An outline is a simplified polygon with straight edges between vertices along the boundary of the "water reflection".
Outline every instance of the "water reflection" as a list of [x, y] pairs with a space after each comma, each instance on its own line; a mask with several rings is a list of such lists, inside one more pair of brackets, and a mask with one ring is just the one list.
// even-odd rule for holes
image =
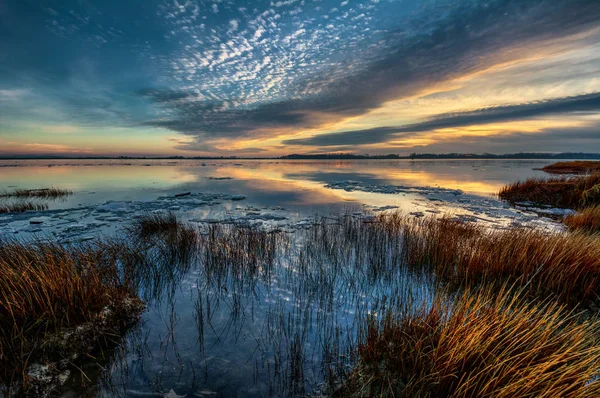
[[25, 161], [0, 161], [0, 190], [15, 188], [40, 188], [50, 186], [59, 186], [75, 191], [76, 195], [63, 202], [50, 204], [54, 208], [66, 208], [103, 203], [108, 200], [152, 200], [161, 195], [188, 190], [192, 191], [220, 192], [247, 195], [254, 205], [278, 205], [321, 210], [344, 201], [364, 201], [364, 195], [358, 196], [354, 193], [323, 188], [329, 181], [352, 180], [381, 185], [428, 186], [462, 190], [468, 193], [486, 196], [496, 193], [502, 185], [518, 179], [544, 175], [535, 169], [550, 163], [546, 161], [477, 160], [417, 161], [400, 160], [342, 161], [308, 161], [232, 160], [210, 161], [189, 160], [167, 161], [135, 160], [72, 160], [66, 161], [29, 160]]
[[346, 375], [355, 359], [355, 345], [364, 335], [368, 319], [381, 319], [389, 310], [400, 315], [417, 304], [431, 302], [434, 290], [431, 279], [409, 272], [403, 263], [401, 237], [395, 237], [375, 228], [364, 231], [362, 218], [355, 216], [325, 217], [304, 232], [291, 235], [262, 229], [217, 225], [203, 227], [193, 257], [170, 259], [168, 251], [157, 250], [155, 261], [136, 263], [140, 291], [150, 306], [139, 327], [129, 332], [119, 348], [111, 352], [112, 358], [99, 366], [86, 366], [88, 382], [82, 387], [74, 379], [69, 387], [76, 396], [164, 396], [172, 390], [180, 396], [296, 396], [330, 389]]

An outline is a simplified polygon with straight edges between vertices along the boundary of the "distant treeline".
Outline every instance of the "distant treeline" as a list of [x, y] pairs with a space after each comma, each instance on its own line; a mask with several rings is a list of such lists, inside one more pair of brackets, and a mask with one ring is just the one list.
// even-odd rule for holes
[[293, 154], [277, 157], [257, 157], [217, 156], [212, 157], [208, 156], [187, 157], [181, 156], [159, 157], [143, 157], [121, 156], [117, 157], [97, 156], [75, 157], [47, 156], [2, 156], [0, 159], [7, 160], [14, 160], [25, 159], [62, 160], [66, 159], [77, 160], [192, 160], [259, 160], [263, 159], [278, 160], [276, 159], [285, 160], [304, 159], [313, 160], [347, 160], [370, 159], [551, 159], [596, 159], [600, 160], [600, 153], [565, 152], [561, 153], [550, 153], [518, 152], [520, 153], [498, 154], [492, 154], [488, 153], [478, 154], [448, 153], [443, 154], [423, 153], [413, 153], [409, 155], [390, 154], [384, 155], [361, 155], [346, 153], [304, 154]]
[[424, 154], [415, 153], [405, 156], [396, 154], [380, 155], [358, 155], [346, 153], [316, 154], [293, 154], [280, 157], [280, 159], [600, 159], [600, 154], [596, 153], [539, 153], [519, 152], [521, 153], [501, 154], [492, 154], [488, 153], [478, 154], [472, 154], [450, 153], [442, 154], [422, 153]]

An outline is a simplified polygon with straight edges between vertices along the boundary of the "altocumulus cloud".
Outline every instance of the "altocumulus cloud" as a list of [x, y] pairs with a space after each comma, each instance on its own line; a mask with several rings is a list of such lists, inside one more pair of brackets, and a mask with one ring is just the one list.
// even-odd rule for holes
[[[147, 125], [165, 128], [195, 137], [200, 140], [206, 139], [256, 136], [264, 134], [265, 129], [301, 129], [317, 127], [323, 123], [363, 114], [392, 99], [412, 96], [435, 84], [478, 71], [511, 58], [506, 54], [517, 49], [525, 49], [539, 42], [561, 38], [590, 30], [600, 25], [600, 7], [597, 0], [562, 0], [542, 1], [520, 0], [498, 0], [486, 2], [466, 2], [456, 5], [420, 26], [414, 26], [423, 21], [420, 15], [409, 21], [404, 21], [410, 27], [390, 32], [382, 45], [386, 54], [378, 54], [358, 71], [333, 79], [326, 75], [312, 77], [310, 82], [300, 81], [296, 83], [321, 87], [316, 95], [307, 94], [249, 107], [235, 106], [239, 99], [215, 100], [207, 99], [182, 101], [176, 96], [173, 101], [161, 101], [168, 91], [162, 96], [155, 91], [155, 104], [167, 111], [168, 116], [146, 122]], [[303, 140], [287, 140], [287, 144], [324, 145], [341, 145], [380, 142], [390, 136], [435, 128], [464, 125], [468, 123], [526, 118], [535, 114], [569, 112], [568, 106], [582, 106], [587, 103], [597, 104], [597, 97], [593, 96], [563, 99], [536, 104], [526, 104], [516, 107], [504, 107], [454, 115], [448, 115], [408, 127], [383, 127], [365, 131], [349, 132]]]

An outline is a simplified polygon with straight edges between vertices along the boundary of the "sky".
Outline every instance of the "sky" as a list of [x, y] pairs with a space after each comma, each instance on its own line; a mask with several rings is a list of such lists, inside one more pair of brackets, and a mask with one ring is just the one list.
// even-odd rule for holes
[[564, 152], [569, 151], [600, 152], [600, 1], [589, 0], [121, 0], [0, 0], [0, 155], [256, 156], [265, 157], [297, 153], [351, 152], [359, 154]]

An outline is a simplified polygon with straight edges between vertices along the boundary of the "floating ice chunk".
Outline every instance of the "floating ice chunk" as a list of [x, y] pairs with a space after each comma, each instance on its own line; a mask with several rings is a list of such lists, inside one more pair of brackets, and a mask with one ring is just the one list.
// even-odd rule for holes
[[110, 212], [121, 213], [128, 212], [132, 210], [131, 206], [131, 202], [115, 201], [109, 201], [104, 204], [97, 207], [95, 211], [102, 212]]
[[36, 217], [29, 219], [29, 223], [33, 225], [37, 225], [42, 224], [45, 222], [49, 221], [51, 219], [48, 217]]
[[576, 211], [569, 209], [555, 208], [551, 208], [543, 209], [537, 208], [539, 209], [533, 209], [535, 212], [543, 214], [558, 216], [567, 216], [572, 214], [576, 214]]
[[398, 206], [390, 205], [387, 206], [375, 207], [372, 209], [372, 211], [377, 212], [381, 212], [389, 210], [396, 209], [398, 208]]

